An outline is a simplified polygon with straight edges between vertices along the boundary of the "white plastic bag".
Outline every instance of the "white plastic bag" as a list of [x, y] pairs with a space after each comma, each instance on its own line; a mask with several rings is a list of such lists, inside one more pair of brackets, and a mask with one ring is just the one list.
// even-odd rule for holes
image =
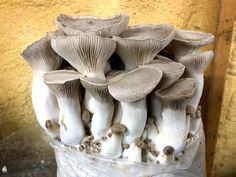
[[[71, 147], [66, 146], [58, 142], [54, 141], [52, 145], [54, 149], [57, 163], [57, 176], [60, 177], [206, 177], [205, 172], [205, 140], [203, 131], [201, 126], [199, 130], [199, 135], [196, 140], [195, 147], [196, 149], [195, 158], [187, 165], [191, 167], [187, 169], [181, 169], [178, 167], [184, 167], [180, 165], [169, 167], [158, 164], [148, 163], [138, 163], [130, 162], [120, 159], [110, 159], [91, 155], [82, 153], [78, 149]], [[191, 150], [191, 154], [195, 152]]]

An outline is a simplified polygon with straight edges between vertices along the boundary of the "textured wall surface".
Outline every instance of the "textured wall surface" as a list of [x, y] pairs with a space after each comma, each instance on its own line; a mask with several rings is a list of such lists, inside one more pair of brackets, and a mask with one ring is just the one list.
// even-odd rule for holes
[[20, 54], [26, 47], [43, 36], [48, 31], [55, 30], [54, 21], [58, 14], [62, 13], [72, 15], [76, 14], [85, 15], [98, 15], [103, 16], [108, 15], [112, 15], [121, 11], [126, 12], [130, 15], [130, 24], [133, 25], [139, 23], [172, 23], [178, 28], [197, 30], [214, 33], [215, 31], [217, 12], [217, 0], [153, 0], [93, 0], [41, 0], [0, 0], [0, 22], [1, 26], [0, 31], [0, 103], [0, 138], [6, 136], [12, 132], [22, 127], [26, 124], [34, 121], [34, 113], [31, 104], [31, 69], [22, 58]]
[[218, 132], [217, 137], [217, 142], [215, 150], [215, 156], [213, 170], [213, 177], [232, 177], [236, 176], [236, 139], [235, 140], [236, 134], [236, 128], [235, 130], [236, 124], [236, 21], [234, 24], [234, 29], [232, 39], [230, 56], [229, 61], [224, 89], [222, 108], [220, 119]]

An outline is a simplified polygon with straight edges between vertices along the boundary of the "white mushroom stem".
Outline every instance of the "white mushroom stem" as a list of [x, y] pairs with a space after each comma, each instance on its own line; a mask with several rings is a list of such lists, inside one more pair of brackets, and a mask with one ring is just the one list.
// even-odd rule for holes
[[118, 100], [115, 105], [115, 108], [113, 118], [113, 124], [116, 123], [120, 123], [121, 121], [122, 115], [122, 113], [123, 115], [122, 110], [121, 104]]
[[129, 161], [138, 162], [142, 162], [142, 148], [138, 146], [137, 146], [135, 142], [133, 142], [128, 149], [124, 149], [122, 156], [122, 157], [127, 159]]
[[173, 165], [177, 163], [174, 161], [174, 156], [170, 155], [165, 155], [162, 151], [158, 156], [156, 160], [157, 161], [161, 164], [164, 165], [168, 166], [166, 165]]
[[156, 95], [152, 93], [148, 98], [149, 98], [149, 105], [148, 105], [150, 109], [150, 113], [155, 119], [155, 123], [157, 126], [157, 127], [161, 128], [162, 126], [162, 119], [163, 121], [162, 114], [162, 106], [160, 100], [155, 96]]
[[110, 131], [111, 137], [109, 137], [106, 141], [102, 143], [101, 154], [107, 157], [118, 158], [122, 155], [122, 149], [123, 151], [122, 144], [122, 136], [125, 131], [126, 131], [126, 127], [124, 125], [117, 123], [113, 125], [109, 131]]
[[204, 77], [203, 73], [190, 73], [192, 74], [188, 74], [188, 77], [194, 78], [195, 79], [197, 84], [197, 88], [196, 92], [190, 101], [189, 105], [191, 105], [196, 109], [197, 109], [197, 105], [198, 106], [202, 95], [204, 83]]
[[180, 153], [183, 149], [186, 143], [187, 139], [187, 135], [189, 131], [189, 128], [190, 124], [189, 119], [186, 118], [186, 113], [185, 109], [177, 110], [168, 107], [164, 107], [162, 113], [162, 118], [163, 116], [161, 127], [159, 127], [160, 131], [158, 135], [154, 141], [156, 145], [158, 151], [162, 151], [166, 146], [170, 146], [174, 148], [174, 153], [176, 154]]
[[94, 113], [96, 108], [95, 107], [95, 100], [91, 93], [87, 90], [85, 90], [85, 94], [83, 103], [83, 107], [91, 113]]
[[158, 132], [159, 133], [157, 128], [155, 124], [153, 123], [155, 122], [148, 122], [146, 126], [147, 128], [147, 138], [151, 140], [153, 140], [158, 136]]
[[55, 121], [58, 120], [59, 112], [58, 104], [55, 96], [44, 82], [43, 79], [43, 74], [41, 73], [35, 73], [34, 75], [33, 73], [32, 90], [32, 101], [35, 113], [38, 121], [41, 127], [47, 131], [46, 127], [45, 126], [46, 121], [49, 120]]
[[106, 81], [100, 81], [99, 79], [95, 78], [90, 78], [82, 77], [81, 79], [81, 83], [84, 87], [86, 89], [91, 93], [90, 97], [93, 97], [89, 99], [94, 99], [94, 111], [91, 122], [91, 128], [92, 136], [93, 134], [95, 140], [100, 138], [106, 135], [107, 132], [111, 126], [113, 114], [114, 112], [114, 106], [113, 99], [109, 93], [108, 90]]
[[106, 135], [107, 132], [111, 126], [113, 113], [114, 111], [114, 105], [113, 100], [111, 96], [108, 96], [108, 98], [104, 100], [103, 101], [95, 98], [95, 110], [92, 119], [91, 126], [91, 130], [92, 134], [94, 137], [94, 139], [98, 139]]
[[141, 136], [145, 126], [147, 117], [147, 110], [146, 97], [142, 99], [134, 102], [121, 102], [122, 109], [123, 113], [122, 115], [121, 124], [124, 124], [127, 128], [127, 130], [123, 138], [123, 144], [131, 144], [134, 140], [136, 138]]
[[102, 143], [101, 154], [107, 157], [118, 158], [122, 155], [122, 143], [121, 145], [122, 139], [122, 135], [120, 134], [112, 134], [112, 136], [106, 140], [106, 141]]
[[65, 97], [61, 98], [59, 98], [58, 101], [60, 109], [59, 123], [60, 125], [60, 137], [62, 142], [68, 145], [76, 145], [80, 143], [83, 138], [85, 134], [83, 123], [81, 117], [81, 112], [79, 98], [73, 97], [73, 99]]

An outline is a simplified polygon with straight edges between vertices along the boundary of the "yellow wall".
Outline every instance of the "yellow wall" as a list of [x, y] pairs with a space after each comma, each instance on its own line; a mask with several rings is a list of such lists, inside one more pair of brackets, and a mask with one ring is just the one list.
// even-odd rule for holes
[[31, 69], [21, 57], [20, 54], [27, 46], [44, 35], [48, 31], [55, 30], [54, 21], [58, 14], [62, 13], [69, 14], [92, 15], [112, 15], [121, 11], [126, 12], [130, 15], [130, 24], [145, 23], [169, 23], [173, 24], [178, 28], [198, 30], [214, 33], [216, 28], [217, 8], [217, 0], [141, 0], [71, 0], [73, 1], [65, 0], [1, 0], [0, 3], [0, 138], [8, 135], [12, 132], [20, 128], [34, 120], [34, 113], [31, 104]]
[[232, 177], [236, 176], [236, 138], [235, 140], [236, 134], [236, 78], [236, 21], [234, 24], [234, 29], [232, 37], [231, 49], [228, 67], [225, 82], [223, 100], [221, 113], [218, 132], [217, 136], [217, 141], [215, 150], [215, 154], [213, 170], [213, 177]]

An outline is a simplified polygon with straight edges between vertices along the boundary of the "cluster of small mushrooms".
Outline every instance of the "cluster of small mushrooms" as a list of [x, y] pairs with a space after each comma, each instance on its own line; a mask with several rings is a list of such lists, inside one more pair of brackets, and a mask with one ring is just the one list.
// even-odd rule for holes
[[214, 56], [212, 51], [202, 52], [198, 49], [214, 41], [213, 35], [200, 32], [181, 30], [176, 30], [172, 25], [166, 24], [157, 25], [151, 24], [128, 26], [129, 18], [127, 14], [121, 14], [111, 17], [73, 16], [61, 15], [57, 17], [56, 22], [57, 32], [48, 32], [46, 36], [31, 45], [21, 54], [33, 69], [32, 100], [36, 116], [40, 125], [51, 137], [60, 141], [66, 145], [77, 147], [81, 152], [112, 158], [120, 158], [136, 162], [147, 162], [160, 163], [166, 165], [178, 162], [183, 156], [190, 144], [194, 142], [197, 133], [201, 125], [201, 109], [199, 102], [203, 89], [204, 79], [204, 72]]

